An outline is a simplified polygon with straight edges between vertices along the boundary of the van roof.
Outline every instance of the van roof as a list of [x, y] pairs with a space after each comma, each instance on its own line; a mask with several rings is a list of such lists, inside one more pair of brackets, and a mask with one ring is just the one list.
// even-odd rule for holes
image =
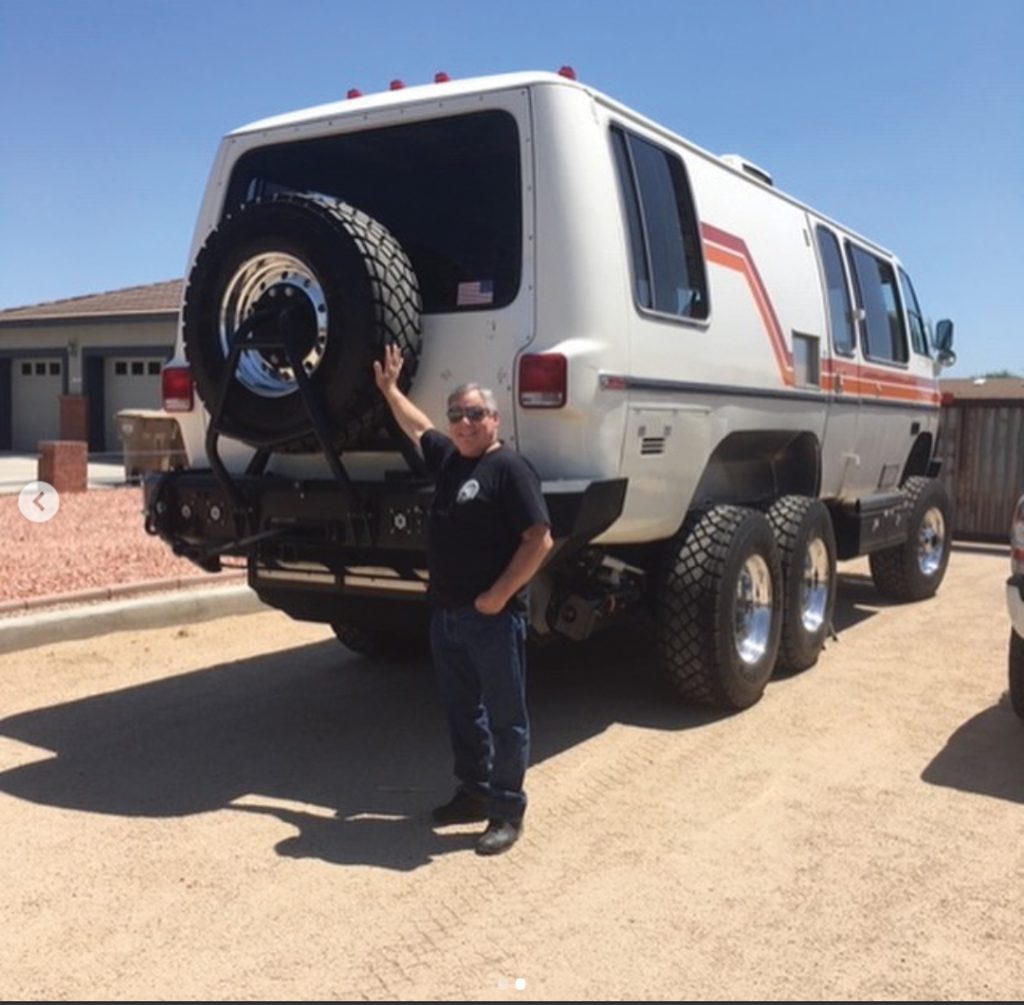
[[844, 225], [771, 183], [766, 185], [729, 159], [705, 149], [692, 141], [603, 93], [564, 74], [545, 71], [523, 71], [412, 85], [371, 93], [277, 115], [253, 122], [229, 132], [227, 138], [291, 127], [298, 127], [338, 116], [349, 116], [373, 112], [378, 110], [496, 91], [527, 87], [540, 84], [570, 87], [584, 91], [594, 100], [697, 154], [734, 172], [753, 184], [763, 187], [776, 196], [812, 214], [817, 218], [889, 257], [896, 257], [889, 249]]
[[367, 112], [417, 102], [427, 102], [441, 99], [528, 86], [540, 83], [555, 84], [580, 88], [593, 94], [592, 90], [561, 74], [541, 71], [530, 71], [452, 80], [446, 82], [404, 86], [399, 89], [376, 92], [310, 107], [256, 121], [231, 131], [230, 136], [302, 124], [338, 115]]

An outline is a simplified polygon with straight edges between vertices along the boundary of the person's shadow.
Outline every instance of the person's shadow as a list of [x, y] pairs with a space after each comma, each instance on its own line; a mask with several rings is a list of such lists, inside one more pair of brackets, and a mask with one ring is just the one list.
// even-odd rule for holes
[[[0, 719], [0, 734], [41, 750], [24, 752], [26, 762], [0, 773], [0, 791], [36, 803], [125, 816], [177, 816], [219, 809], [276, 817], [298, 831], [277, 845], [279, 854], [410, 870], [441, 854], [470, 847], [480, 827], [432, 830], [429, 808], [448, 799], [453, 786], [448, 738], [428, 659], [379, 664], [351, 655], [333, 640], [210, 667], [186, 674]], [[533, 730], [531, 763], [537, 763], [622, 721], [666, 730], [701, 727], [723, 715], [686, 706], [674, 699], [654, 676], [651, 642], [623, 625], [579, 645], [558, 644], [531, 652], [529, 695]]]

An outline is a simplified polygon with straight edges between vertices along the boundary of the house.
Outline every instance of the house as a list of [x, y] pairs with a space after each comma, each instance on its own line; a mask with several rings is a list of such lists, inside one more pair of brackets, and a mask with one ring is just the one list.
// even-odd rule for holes
[[0, 311], [0, 450], [35, 453], [39, 441], [51, 439], [87, 440], [91, 454], [120, 455], [121, 447], [114, 416], [124, 408], [159, 408], [161, 404], [161, 368], [174, 350], [183, 281], [170, 281]]

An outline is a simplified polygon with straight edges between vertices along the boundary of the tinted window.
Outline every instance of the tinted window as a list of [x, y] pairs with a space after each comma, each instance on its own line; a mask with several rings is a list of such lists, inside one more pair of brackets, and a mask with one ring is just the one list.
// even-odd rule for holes
[[901, 289], [909, 323], [912, 347], [915, 353], [922, 355], [929, 355], [926, 325], [922, 316], [914, 290], [909, 277], [901, 268], [899, 274]]
[[902, 318], [895, 274], [891, 264], [856, 246], [848, 245], [857, 294], [858, 305], [864, 312], [862, 331], [866, 355], [874, 359], [904, 363], [908, 358], [906, 334]]
[[708, 303], [702, 256], [695, 211], [684, 168], [679, 158], [658, 147], [622, 130], [614, 129], [613, 142], [629, 231], [635, 295], [638, 306], [666, 314], [701, 319], [708, 316]]
[[263, 148], [245, 154], [234, 169], [226, 207], [282, 192], [317, 192], [334, 196], [360, 209], [387, 227], [403, 246], [418, 276], [425, 313], [499, 308], [514, 300], [520, 284], [522, 249], [522, 212], [518, 130], [511, 114], [489, 111]]
[[855, 331], [845, 272], [837, 239], [832, 232], [820, 226], [817, 229], [817, 239], [826, 281], [829, 321], [834, 349], [839, 353], [852, 356], [855, 348]]

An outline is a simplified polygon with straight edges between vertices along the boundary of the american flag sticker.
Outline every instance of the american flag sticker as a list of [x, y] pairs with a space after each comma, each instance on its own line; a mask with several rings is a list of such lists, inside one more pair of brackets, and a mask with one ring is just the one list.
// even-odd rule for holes
[[469, 306], [490, 305], [494, 298], [494, 285], [493, 280], [459, 282], [457, 289], [456, 306]]

